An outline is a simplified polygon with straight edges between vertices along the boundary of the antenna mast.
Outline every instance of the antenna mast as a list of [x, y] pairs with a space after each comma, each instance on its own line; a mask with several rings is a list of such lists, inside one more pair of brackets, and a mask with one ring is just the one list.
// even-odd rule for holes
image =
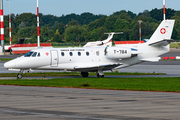
[[1, 4], [0, 15], [1, 29], [1, 43], [2, 51], [0, 52], [4, 52], [4, 22], [3, 9], [3, 0], [1, 0]]
[[38, 0], [37, 1], [37, 37], [38, 47], [40, 47], [40, 38], [39, 25], [39, 11]]
[[166, 20], [165, 11], [165, 0], [163, 0], [163, 16], [164, 20]]
[[9, 34], [10, 44], [11, 46], [11, 19], [10, 6], [10, 0], [9, 1]]

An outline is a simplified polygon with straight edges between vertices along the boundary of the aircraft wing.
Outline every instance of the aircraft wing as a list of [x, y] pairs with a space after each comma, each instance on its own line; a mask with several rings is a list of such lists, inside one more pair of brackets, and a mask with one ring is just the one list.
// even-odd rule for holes
[[164, 39], [164, 40], [150, 44], [148, 45], [153, 46], [166, 46], [170, 43], [173, 42], [173, 39]]
[[119, 63], [115, 63], [113, 64], [109, 64], [99, 65], [85, 66], [77, 66], [73, 68], [77, 71], [92, 71], [90, 72], [97, 71], [98, 69], [107, 70], [112, 69], [116, 67], [122, 65]]

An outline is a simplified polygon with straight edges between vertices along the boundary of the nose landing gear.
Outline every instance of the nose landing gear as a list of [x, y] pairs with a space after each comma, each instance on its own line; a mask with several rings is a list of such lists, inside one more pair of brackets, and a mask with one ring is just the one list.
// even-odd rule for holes
[[25, 70], [20, 70], [18, 74], [17, 75], [17, 79], [21, 79], [23, 77], [22, 74], [24, 71]]
[[21, 79], [23, 77], [21, 73], [19, 73], [18, 72], [17, 79]]

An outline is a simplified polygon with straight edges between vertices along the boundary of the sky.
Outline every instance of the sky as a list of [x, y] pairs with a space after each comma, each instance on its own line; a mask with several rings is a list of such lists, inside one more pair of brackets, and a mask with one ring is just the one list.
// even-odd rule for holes
[[[155, 8], [161, 9], [163, 6], [163, 0], [39, 0], [39, 12], [45, 15], [51, 14], [59, 17], [63, 15], [67, 15], [72, 13], [79, 14], [79, 15], [85, 12], [89, 12], [97, 15], [101, 14], [109, 16], [115, 12], [123, 10], [130, 11], [131, 11], [137, 14], [144, 11], [144, 10], [148, 10], [150, 11]], [[17, 14], [26, 13], [30, 13], [37, 14], [37, 0], [10, 0], [10, 9], [11, 13]], [[176, 10], [180, 10], [180, 0], [166, 0], [166, 8], [170, 8]], [[8, 15], [9, 13], [9, 0], [3, 0], [3, 7], [4, 15]]]

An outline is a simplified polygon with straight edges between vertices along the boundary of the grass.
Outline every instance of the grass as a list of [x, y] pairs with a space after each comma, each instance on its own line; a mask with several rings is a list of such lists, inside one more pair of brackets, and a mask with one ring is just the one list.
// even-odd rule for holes
[[11, 85], [30, 86], [34, 86], [53, 87], [59, 87], [78, 88], [98, 89], [123, 90], [127, 90], [146, 91], [153, 91], [172, 92], [180, 92], [180, 78], [59, 78], [55, 79], [51, 79], [45, 80], [47, 79], [35, 80], [0, 80], [0, 84], [3, 85]]
[[[47, 76], [45, 77], [52, 76], [81, 76], [80, 72], [40, 72], [36, 73], [24, 73], [23, 76], [26, 77], [40, 77]], [[136, 71], [136, 73], [120, 72], [121, 73], [117, 72], [105, 72], [105, 74], [104, 72], [105, 76], [108, 75], [165, 75], [165, 73], [137, 73]], [[17, 73], [0, 73], [0, 77], [16, 77], [17, 75]], [[89, 73], [90, 76], [94, 76], [97, 74], [95, 73]]]
[[180, 44], [176, 42], [172, 42], [171, 44], [170, 42], [170, 48], [176, 48], [180, 45], [177, 44]]
[[1, 60], [0, 61], [5, 61], [3, 62], [8, 61], [9, 61], [15, 58], [0, 58]]

